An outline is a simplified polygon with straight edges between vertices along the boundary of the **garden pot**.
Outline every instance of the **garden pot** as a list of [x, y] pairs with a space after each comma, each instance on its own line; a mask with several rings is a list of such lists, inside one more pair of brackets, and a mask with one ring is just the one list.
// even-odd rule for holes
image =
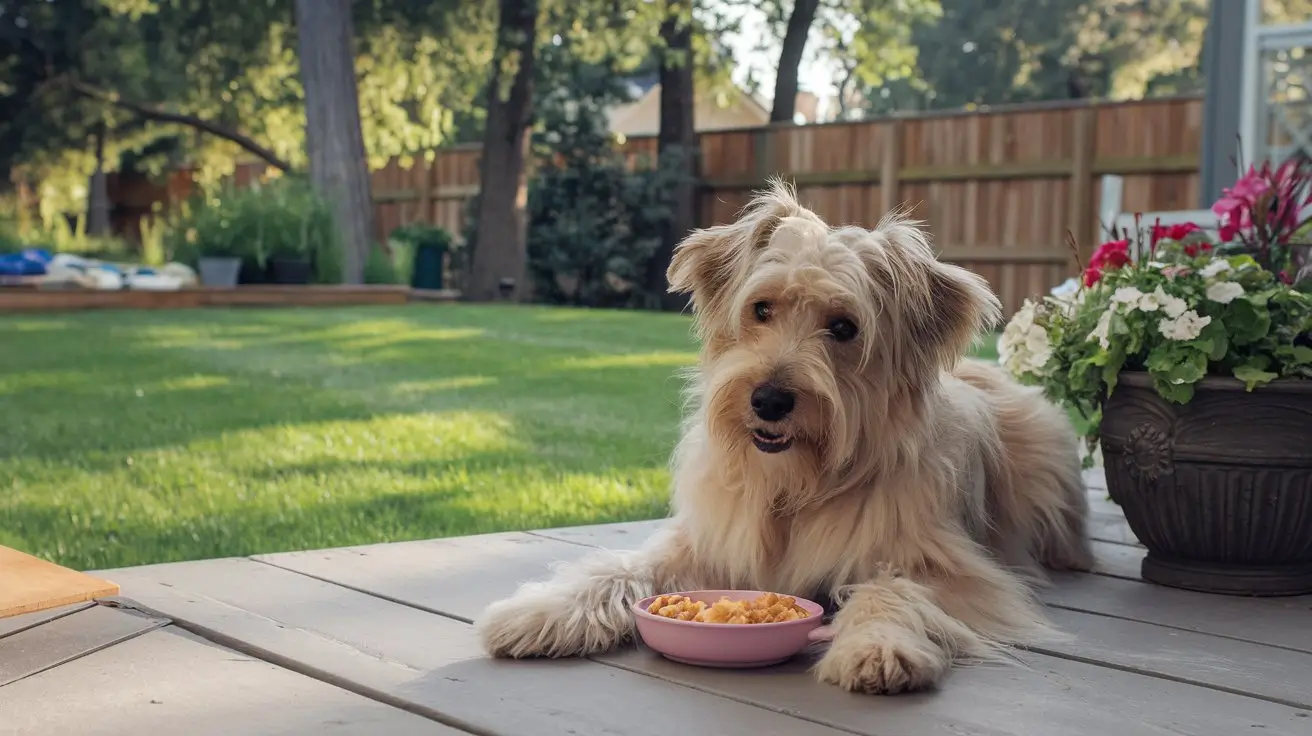
[[275, 257], [270, 260], [269, 269], [271, 283], [286, 285], [302, 285], [310, 283], [312, 274], [312, 264], [308, 259]]
[[243, 259], [239, 272], [238, 280], [239, 284], [246, 285], [255, 285], [268, 283], [267, 268], [262, 268], [256, 261], [252, 260]]
[[231, 288], [237, 285], [241, 264], [241, 260], [237, 258], [217, 257], [201, 257], [199, 261], [199, 275], [202, 285], [210, 287], [224, 287]]
[[1312, 438], [1312, 380], [1282, 379], [1247, 393], [1243, 383], [1230, 378], [1208, 377], [1197, 383], [1194, 399], [1182, 406], [1160, 399], [1147, 372], [1124, 372], [1105, 405], [1100, 433], [1110, 497], [1122, 507], [1129, 526], [1148, 551], [1140, 569], [1143, 579], [1168, 586], [1215, 593], [1268, 596], [1312, 593]]

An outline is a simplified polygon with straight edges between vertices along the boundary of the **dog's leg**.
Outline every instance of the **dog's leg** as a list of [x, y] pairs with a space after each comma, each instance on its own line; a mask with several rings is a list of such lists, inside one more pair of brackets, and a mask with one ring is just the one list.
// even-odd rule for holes
[[1000, 661], [1007, 659], [1006, 645], [1054, 640], [1061, 637], [1049, 625], [1029, 590], [1019, 581], [965, 545], [952, 546], [950, 542], [940, 550], [948, 554], [940, 571], [911, 578], [888, 566], [872, 581], [847, 588], [844, 603], [835, 617], [831, 647], [814, 669], [820, 680], [854, 691], [889, 694], [927, 688], [939, 681], [954, 661], [964, 659]]
[[957, 642], [977, 638], [968, 628], [950, 616], [934, 603], [931, 591], [891, 568], [885, 568], [872, 582], [848, 587], [843, 593], [844, 601], [833, 622], [833, 638], [828, 651], [815, 666], [815, 673], [820, 680], [848, 690], [877, 694], [891, 694], [927, 688], [937, 682], [949, 668]]
[[676, 527], [666, 530], [638, 551], [618, 552], [598, 551], [576, 562], [560, 567], [549, 580], [523, 584], [513, 596], [489, 605], [476, 624], [485, 649], [494, 656], [515, 658], [584, 656], [605, 651], [632, 638], [634, 631], [632, 604], [656, 592], [697, 587], [693, 559], [682, 532]]

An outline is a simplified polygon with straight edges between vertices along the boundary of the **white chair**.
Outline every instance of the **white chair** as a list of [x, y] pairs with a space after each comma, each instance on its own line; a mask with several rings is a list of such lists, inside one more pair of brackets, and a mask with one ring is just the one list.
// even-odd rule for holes
[[[1145, 245], [1151, 242], [1151, 230], [1156, 225], [1167, 226], [1188, 223], [1195, 224], [1215, 237], [1219, 228], [1219, 219], [1210, 209], [1146, 212], [1139, 213], [1139, 237], [1135, 238], [1135, 226], [1136, 212], [1122, 212], [1123, 178], [1115, 175], [1106, 175], [1101, 178], [1101, 204], [1099, 218], [1105, 232], [1110, 226], [1119, 236], [1122, 232], [1128, 234], [1132, 244], [1141, 242]], [[1136, 257], [1143, 254], [1135, 252]]]

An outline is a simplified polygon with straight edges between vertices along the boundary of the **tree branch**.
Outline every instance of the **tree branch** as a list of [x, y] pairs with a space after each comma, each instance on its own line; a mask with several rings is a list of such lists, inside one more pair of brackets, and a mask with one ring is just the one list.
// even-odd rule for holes
[[246, 135], [216, 123], [192, 115], [170, 112], [145, 104], [123, 99], [114, 93], [91, 86], [71, 78], [67, 84], [75, 92], [88, 98], [114, 105], [147, 120], [184, 125], [232, 142], [283, 172], [292, 171], [291, 165], [276, 154]]

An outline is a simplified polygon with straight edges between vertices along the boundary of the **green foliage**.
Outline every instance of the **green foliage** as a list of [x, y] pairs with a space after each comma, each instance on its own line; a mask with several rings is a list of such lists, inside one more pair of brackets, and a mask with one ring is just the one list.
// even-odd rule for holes
[[389, 285], [405, 283], [400, 277], [391, 256], [376, 244], [371, 244], [367, 256], [364, 271], [364, 283], [369, 284]]
[[213, 196], [200, 195], [185, 204], [169, 224], [168, 232], [163, 236], [165, 251], [173, 258], [194, 267], [201, 257], [235, 257], [262, 271], [270, 257], [307, 258], [315, 264], [315, 280], [322, 283], [340, 282], [340, 249], [336, 224], [329, 204], [313, 190], [308, 182], [296, 177], [281, 177], [249, 188], [226, 187]]

